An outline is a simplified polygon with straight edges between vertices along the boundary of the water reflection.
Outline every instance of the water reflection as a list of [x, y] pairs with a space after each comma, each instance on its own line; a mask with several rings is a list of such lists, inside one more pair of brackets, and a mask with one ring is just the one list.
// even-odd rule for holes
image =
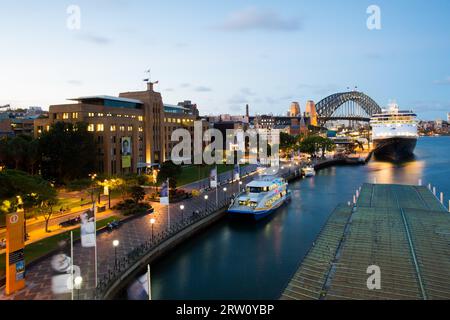
[[374, 160], [365, 166], [340, 166], [322, 170], [313, 178], [301, 180], [290, 185], [293, 195], [291, 202], [266, 219], [256, 222], [231, 219], [224, 219], [179, 247], [152, 266], [154, 299], [277, 299], [294, 273], [332, 211], [340, 203], [346, 203], [363, 183], [376, 181], [380, 183], [417, 184], [419, 178], [423, 180], [424, 185], [430, 182], [446, 195], [450, 195], [450, 161], [448, 155], [450, 148], [450, 138], [419, 138], [415, 159], [399, 163]]

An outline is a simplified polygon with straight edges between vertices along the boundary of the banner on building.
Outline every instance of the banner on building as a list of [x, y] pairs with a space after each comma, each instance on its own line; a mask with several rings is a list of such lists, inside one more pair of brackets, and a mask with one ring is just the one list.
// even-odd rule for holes
[[164, 205], [168, 205], [169, 203], [169, 182], [167, 181], [162, 183], [160, 194], [160, 203]]
[[130, 168], [131, 166], [132, 147], [131, 142], [131, 137], [122, 137], [121, 140], [121, 144], [122, 164], [122, 168]]
[[217, 188], [218, 186], [218, 180], [217, 167], [215, 167], [215, 168], [211, 170], [210, 175], [210, 187], [213, 188]]

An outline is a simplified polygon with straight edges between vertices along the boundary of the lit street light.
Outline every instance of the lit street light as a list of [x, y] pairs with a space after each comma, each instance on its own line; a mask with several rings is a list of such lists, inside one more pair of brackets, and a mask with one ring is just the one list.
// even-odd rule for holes
[[76, 278], [75, 276], [74, 283], [74, 287], [77, 291], [78, 300], [80, 300], [80, 292], [83, 280], [81, 276], [77, 276]]
[[204, 197], [205, 201], [205, 213], [207, 209], [207, 201], [209, 197], [207, 196], [209, 195], [205, 195]]
[[182, 216], [182, 221], [184, 221], [184, 212], [185, 206], [184, 205], [180, 205], [180, 208]]
[[225, 187], [223, 188], [224, 194], [224, 199], [226, 202], [227, 196], [226, 191], [227, 193], [227, 188]]
[[154, 225], [156, 221], [153, 217], [151, 220], [150, 218], [150, 221], [152, 229], [152, 243], [154, 239]]
[[119, 240], [115, 240], [113, 241], [113, 245], [115, 252], [115, 268], [117, 268], [117, 247], [118, 247], [120, 243]]

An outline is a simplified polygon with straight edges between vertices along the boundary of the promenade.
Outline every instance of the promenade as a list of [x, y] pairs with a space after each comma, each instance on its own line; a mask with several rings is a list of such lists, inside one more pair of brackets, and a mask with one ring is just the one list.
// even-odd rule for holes
[[[152, 203], [155, 210], [153, 214], [137, 217], [124, 223], [120, 228], [110, 233], [105, 232], [97, 234], [98, 266], [98, 279], [102, 279], [114, 267], [116, 260], [113, 244], [113, 240], [119, 240], [120, 244], [117, 248], [117, 259], [120, 260], [133, 250], [152, 238], [152, 233], [156, 235], [168, 229], [168, 207], [157, 203]], [[27, 268], [26, 276], [27, 284], [25, 289], [10, 296], [5, 296], [3, 288], [0, 288], [0, 300], [44, 300], [57, 299], [64, 300], [71, 299], [71, 294], [54, 295], [51, 288], [53, 272], [51, 266], [51, 256]], [[89, 248], [82, 248], [78, 241], [74, 246], [74, 264], [80, 267], [83, 284], [81, 290], [76, 292], [75, 299], [95, 299], [95, 257], [94, 250]], [[216, 206], [216, 190], [209, 190], [200, 196], [189, 199], [183, 202], [170, 204], [170, 224], [175, 225], [181, 222], [182, 218], [189, 219], [195, 211], [203, 212], [207, 209], [210, 210]], [[223, 203], [240, 190], [239, 182], [227, 183], [232, 180], [232, 172], [226, 172], [219, 175], [219, 181], [226, 184], [219, 187], [218, 200]], [[243, 185], [253, 179], [256, 171], [256, 165], [250, 165], [242, 168]], [[150, 222], [151, 217], [157, 222], [152, 226]], [[181, 204], [185, 207], [183, 211], [179, 209]], [[208, 200], [203, 199], [208, 194]], [[227, 191], [222, 191], [225, 186]]]
[[[429, 189], [420, 186], [366, 184], [362, 187], [359, 199], [354, 207], [343, 205], [337, 207], [322, 230], [297, 271], [288, 284], [281, 298], [285, 300], [358, 299], [391, 299], [395, 300], [424, 299], [450, 299], [450, 263], [448, 259], [450, 255], [450, 214]], [[370, 266], [378, 266], [380, 271], [381, 289], [368, 289], [367, 280], [372, 273], [367, 271]]]

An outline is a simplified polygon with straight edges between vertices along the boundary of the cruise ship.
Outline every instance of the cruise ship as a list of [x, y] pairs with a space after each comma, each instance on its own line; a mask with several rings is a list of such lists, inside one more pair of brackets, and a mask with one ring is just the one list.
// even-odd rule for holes
[[287, 181], [283, 178], [272, 175], [263, 175], [246, 185], [245, 191], [237, 195], [231, 204], [228, 210], [230, 214], [250, 217], [256, 220], [258, 220], [270, 214], [284, 204], [290, 197], [290, 193]]
[[401, 111], [396, 103], [389, 104], [388, 109], [379, 114], [374, 114], [371, 119], [370, 123], [372, 128], [372, 140], [374, 144], [374, 152], [376, 156], [387, 158], [396, 161], [398, 161], [412, 156], [417, 142], [418, 135], [416, 114], [411, 111]]

